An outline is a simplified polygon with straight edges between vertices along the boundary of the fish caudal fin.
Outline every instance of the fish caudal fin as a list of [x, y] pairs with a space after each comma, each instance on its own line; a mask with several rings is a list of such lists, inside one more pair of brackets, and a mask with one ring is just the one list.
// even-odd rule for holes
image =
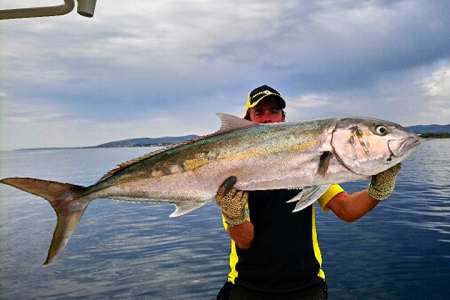
[[79, 196], [87, 189], [81, 186], [65, 183], [29, 178], [4, 178], [0, 182], [44, 198], [51, 204], [57, 215], [57, 224], [53, 236], [46, 261], [44, 262], [44, 266], [48, 265], [54, 262], [57, 256], [65, 247], [76, 227], [84, 211], [89, 203], [88, 199]]

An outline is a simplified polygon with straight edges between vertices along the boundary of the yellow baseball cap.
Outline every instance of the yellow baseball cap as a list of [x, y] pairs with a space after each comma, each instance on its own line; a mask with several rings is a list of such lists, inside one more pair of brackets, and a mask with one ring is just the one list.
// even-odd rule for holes
[[286, 106], [285, 100], [281, 97], [280, 93], [276, 90], [267, 85], [263, 85], [254, 89], [248, 94], [245, 105], [245, 113], [247, 114], [249, 109], [254, 107], [258, 105], [263, 99], [275, 99], [279, 102], [280, 106], [283, 110]]

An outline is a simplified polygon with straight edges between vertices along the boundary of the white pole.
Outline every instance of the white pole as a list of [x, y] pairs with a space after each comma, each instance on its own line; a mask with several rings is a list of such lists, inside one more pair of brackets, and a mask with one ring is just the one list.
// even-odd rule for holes
[[[38, 7], [28, 8], [11, 9], [5, 10], [0, 10], [0, 20], [41, 17], [55, 16], [67, 14], [72, 11], [75, 5], [75, 0], [64, 0], [64, 4], [55, 6]], [[96, 2], [96, 0], [78, 0], [78, 13], [83, 16], [88, 17], [92, 17], [94, 13]]]

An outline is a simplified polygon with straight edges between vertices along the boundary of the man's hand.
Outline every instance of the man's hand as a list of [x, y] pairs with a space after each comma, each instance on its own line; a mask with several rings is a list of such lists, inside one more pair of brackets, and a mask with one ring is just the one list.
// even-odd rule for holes
[[372, 176], [372, 178], [368, 189], [368, 193], [371, 197], [376, 199], [380, 201], [384, 200], [390, 196], [393, 191], [395, 186], [396, 178], [401, 168], [400, 163], [376, 175]]
[[233, 187], [238, 179], [234, 175], [226, 179], [218, 189], [216, 196], [216, 200], [217, 204], [221, 209], [226, 221], [230, 226], [233, 226], [241, 224], [246, 220], [247, 215], [247, 211], [245, 207], [247, 203], [248, 199], [248, 192], [238, 190]]

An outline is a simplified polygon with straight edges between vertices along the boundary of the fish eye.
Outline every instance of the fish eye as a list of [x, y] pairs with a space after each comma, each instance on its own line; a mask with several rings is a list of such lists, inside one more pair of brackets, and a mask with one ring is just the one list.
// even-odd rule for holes
[[375, 127], [375, 132], [377, 135], [384, 136], [388, 133], [388, 131], [387, 127], [382, 125], [379, 125]]

